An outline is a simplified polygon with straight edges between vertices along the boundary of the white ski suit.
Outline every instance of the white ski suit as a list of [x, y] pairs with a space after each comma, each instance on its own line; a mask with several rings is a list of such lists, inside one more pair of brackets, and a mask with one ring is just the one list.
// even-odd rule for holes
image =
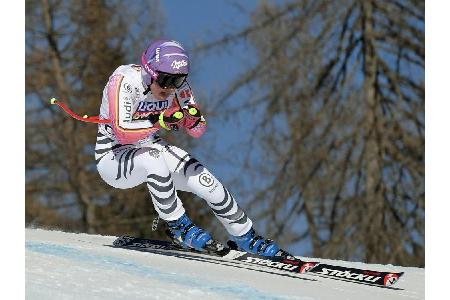
[[[102, 102], [100, 110], [100, 119], [110, 119], [110, 124], [99, 124], [95, 153], [97, 168], [102, 179], [111, 186], [122, 189], [131, 188], [143, 183], [147, 184], [155, 209], [163, 220], [169, 221], [176, 220], [186, 212], [177, 194], [177, 190], [192, 192], [205, 200], [229, 233], [234, 236], [239, 236], [248, 232], [252, 226], [252, 222], [239, 206], [231, 194], [214, 175], [209, 172], [204, 166], [187, 152], [162, 140], [157, 134], [160, 126], [156, 126], [149, 120], [151, 115], [157, 114], [174, 105], [185, 106], [196, 102], [191, 89], [187, 82], [163, 101], [158, 100], [150, 93], [143, 95], [146, 89], [141, 76], [141, 67], [137, 65], [123, 65], [115, 70], [104, 89]], [[197, 138], [206, 130], [206, 123], [202, 116], [202, 121], [195, 128], [185, 130], [190, 135]]]

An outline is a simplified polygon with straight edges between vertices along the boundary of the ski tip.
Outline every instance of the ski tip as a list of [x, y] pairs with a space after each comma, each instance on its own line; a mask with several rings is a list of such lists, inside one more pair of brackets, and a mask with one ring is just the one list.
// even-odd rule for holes
[[384, 276], [383, 281], [384, 286], [390, 286], [395, 284], [404, 273], [402, 272], [400, 273], [388, 273], [388, 274]]
[[57, 99], [53, 97], [53, 98], [50, 99], [50, 104], [56, 104], [57, 100]]

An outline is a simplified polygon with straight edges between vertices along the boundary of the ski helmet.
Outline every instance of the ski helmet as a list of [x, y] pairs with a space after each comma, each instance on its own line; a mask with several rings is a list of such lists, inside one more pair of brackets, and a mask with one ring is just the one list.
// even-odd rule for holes
[[160, 39], [151, 43], [143, 53], [141, 59], [141, 65], [143, 69], [142, 76], [145, 84], [150, 85], [154, 79], [162, 88], [179, 88], [184, 82], [189, 72], [189, 58], [186, 52], [180, 43], [174, 40]]

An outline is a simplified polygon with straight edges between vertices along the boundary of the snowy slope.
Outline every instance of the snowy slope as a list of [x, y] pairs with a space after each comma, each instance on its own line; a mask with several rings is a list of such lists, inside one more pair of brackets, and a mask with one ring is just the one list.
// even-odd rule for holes
[[285, 277], [268, 273], [204, 262], [199, 262], [177, 257], [112, 248], [105, 245], [111, 245], [115, 237], [61, 232], [36, 229], [26, 229], [25, 262], [25, 289], [26, 299], [306, 299], [365, 299], [424, 299], [424, 269], [354, 263], [341, 261], [319, 260], [341, 265], [378, 270], [401, 271], [406, 272], [395, 286], [396, 290], [351, 283], [305, 274], [297, 278]]

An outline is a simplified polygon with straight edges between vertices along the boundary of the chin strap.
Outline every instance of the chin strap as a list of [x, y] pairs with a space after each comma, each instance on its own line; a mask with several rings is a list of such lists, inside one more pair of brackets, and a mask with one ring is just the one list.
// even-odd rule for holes
[[150, 80], [150, 84], [146, 86], [148, 87], [146, 89], [143, 93], [143, 95], [147, 95], [151, 90], [151, 87], [150, 87], [153, 82], [154, 79], [151, 77]]
[[74, 112], [63, 103], [58, 101], [56, 98], [52, 98], [51, 100], [50, 98], [50, 104], [55, 105], [57, 105], [61, 108], [68, 114], [75, 119], [81, 121], [89, 123], [95, 123], [100, 124], [98, 123], [106, 124], [112, 122], [108, 119], [100, 119], [99, 116], [95, 116], [89, 117], [86, 114], [82, 117]]

